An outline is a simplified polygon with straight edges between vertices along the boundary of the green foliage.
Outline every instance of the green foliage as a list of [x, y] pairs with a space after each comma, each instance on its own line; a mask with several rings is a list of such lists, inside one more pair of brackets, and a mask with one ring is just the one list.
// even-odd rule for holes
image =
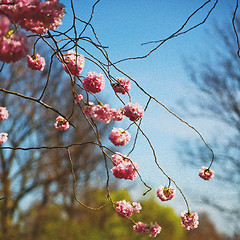
[[[74, 240], [78, 239], [85, 240], [130, 240], [150, 239], [150, 237], [135, 233], [132, 228], [134, 224], [131, 220], [119, 217], [113, 208], [111, 203], [109, 201], [106, 206], [100, 210], [94, 211], [83, 207], [79, 205], [75, 205], [71, 211], [67, 211], [62, 205], [57, 205], [49, 206], [41, 211], [37, 209], [32, 208], [24, 219], [22, 232], [17, 239], [22, 240], [43, 240], [47, 239], [56, 240]], [[185, 231], [180, 225], [180, 218], [174, 212], [172, 208], [159, 205], [155, 200], [151, 199], [141, 202], [143, 208], [141, 212], [132, 216], [135, 222], [141, 221], [147, 223], [157, 221], [163, 228], [157, 239], [180, 240], [185, 240]], [[91, 193], [92, 199], [92, 203], [100, 205], [105, 203], [104, 192], [101, 190], [97, 190]], [[129, 193], [125, 190], [120, 190], [111, 193], [111, 196], [114, 202], [125, 199], [130, 202]]]

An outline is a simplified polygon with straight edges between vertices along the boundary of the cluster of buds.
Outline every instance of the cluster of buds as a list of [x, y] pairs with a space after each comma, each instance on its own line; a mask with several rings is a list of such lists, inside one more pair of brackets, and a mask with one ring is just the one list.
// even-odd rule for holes
[[118, 216], [125, 218], [123, 217], [131, 217], [133, 213], [134, 212], [139, 213], [142, 208], [140, 204], [141, 203], [134, 202], [131, 204], [130, 202], [126, 202], [126, 200], [124, 200], [116, 202], [116, 204], [115, 208], [118, 213]]

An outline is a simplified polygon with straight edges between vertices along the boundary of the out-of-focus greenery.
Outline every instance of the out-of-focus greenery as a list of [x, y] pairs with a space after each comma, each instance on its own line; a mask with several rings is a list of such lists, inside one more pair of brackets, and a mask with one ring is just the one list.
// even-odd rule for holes
[[[93, 211], [78, 205], [74, 206], [72, 210], [67, 210], [61, 205], [54, 205], [48, 206], [42, 209], [32, 207], [25, 216], [24, 221], [19, 226], [19, 236], [17, 236], [17, 240], [44, 240], [48, 239], [55, 240], [115, 240], [130, 240], [153, 239], [148, 236], [142, 235], [133, 231], [133, 227], [134, 223], [128, 219], [119, 217], [113, 208], [110, 203], [107, 206], [98, 211]], [[180, 240], [184, 240], [186, 232], [181, 226], [180, 221], [180, 217], [175, 214], [172, 208], [163, 206], [152, 199], [140, 202], [143, 208], [140, 213], [134, 213], [132, 217], [135, 222], [141, 221], [145, 223], [158, 222], [163, 229], [156, 239]], [[110, 193], [114, 202], [125, 199], [129, 202], [131, 200], [129, 194], [126, 190], [121, 190]], [[105, 202], [103, 190], [98, 190], [90, 194], [92, 195], [91, 204], [100, 205]]]

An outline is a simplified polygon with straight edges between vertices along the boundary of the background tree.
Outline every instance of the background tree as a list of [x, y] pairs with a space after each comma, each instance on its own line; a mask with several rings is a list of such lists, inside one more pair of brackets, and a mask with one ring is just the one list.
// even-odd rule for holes
[[[1, 160], [0, 175], [0, 196], [5, 197], [0, 202], [0, 232], [3, 239], [11, 239], [13, 218], [20, 215], [16, 215], [20, 206], [24, 206], [24, 199], [31, 194], [32, 198], [36, 194], [39, 204], [38, 209], [55, 200], [61, 199], [62, 204], [69, 206], [69, 210], [74, 205], [73, 182], [71, 167], [66, 149], [33, 149], [30, 151], [16, 151], [14, 148], [25, 146], [25, 148], [37, 146], [63, 146], [72, 143], [79, 143], [91, 141], [93, 140], [92, 130], [90, 126], [82, 115], [81, 111], [74, 108], [73, 97], [70, 93], [68, 83], [64, 74], [61, 66], [52, 69], [50, 80], [52, 84], [45, 93], [43, 98], [49, 105], [59, 109], [67, 115], [74, 111], [73, 122], [76, 117], [80, 125], [66, 134], [57, 131], [53, 126], [57, 114], [42, 106], [36, 106], [37, 102], [31, 101], [27, 104], [25, 99], [13, 95], [5, 94], [0, 94], [0, 106], [11, 106], [12, 111], [9, 112], [11, 117], [7, 122], [1, 123], [1, 130], [9, 133], [9, 142], [10, 150], [0, 149]], [[18, 63], [7, 66], [0, 74], [1, 87], [22, 94], [30, 95], [32, 97], [38, 97], [42, 94], [42, 90], [46, 83], [42, 80], [47, 77], [49, 71], [44, 71], [40, 74], [28, 69], [23, 62]], [[94, 182], [98, 172], [102, 172], [102, 156], [94, 149], [94, 145], [82, 145], [84, 146], [73, 147], [71, 153], [75, 176], [78, 184], [77, 187], [81, 188], [80, 198], [84, 199], [84, 190]], [[100, 124], [99, 131], [104, 135], [104, 130], [106, 127]], [[104, 178], [98, 180], [98, 185], [103, 184]]]
[[[198, 56], [201, 60], [194, 59], [192, 62], [187, 64], [189, 74], [191, 80], [200, 91], [190, 105], [186, 105], [189, 113], [193, 116], [213, 120], [219, 127], [218, 133], [214, 137], [215, 139], [211, 145], [213, 146], [216, 154], [213, 167], [216, 172], [216, 176], [223, 189], [235, 189], [227, 207], [218, 201], [204, 197], [205, 202], [212, 205], [223, 213], [227, 213], [235, 225], [236, 229], [240, 230], [240, 208], [239, 204], [240, 196], [239, 186], [240, 182], [240, 147], [239, 143], [240, 131], [240, 106], [239, 102], [240, 84], [240, 59], [236, 53], [237, 46], [234, 32], [230, 25], [228, 28], [217, 25], [215, 25], [214, 31], [209, 32], [210, 36], [213, 35], [218, 37], [218, 41], [213, 43], [213, 51], [207, 56], [207, 60], [203, 60], [203, 56]], [[191, 143], [191, 151], [187, 150], [184, 155], [185, 157], [189, 156], [194, 160], [194, 164], [202, 162], [208, 166], [209, 152], [207, 151], [198, 144], [194, 147]], [[236, 28], [239, 32], [239, 19], [235, 19], [237, 23]]]

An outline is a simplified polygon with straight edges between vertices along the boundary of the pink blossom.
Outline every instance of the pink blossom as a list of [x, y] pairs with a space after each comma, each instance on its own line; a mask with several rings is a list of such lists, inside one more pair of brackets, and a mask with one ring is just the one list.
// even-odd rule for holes
[[125, 94], [130, 91], [130, 81], [131, 80], [127, 79], [121, 77], [118, 77], [117, 80], [118, 81], [111, 84], [115, 92], [116, 92], [120, 93]]
[[56, 129], [61, 130], [59, 131], [67, 130], [69, 127], [69, 123], [66, 119], [61, 116], [58, 116], [56, 119], [56, 121], [54, 125]]
[[78, 103], [83, 99], [83, 95], [81, 94], [76, 95], [78, 94], [76, 94], [75, 98], [74, 103]]
[[118, 216], [122, 217], [125, 218], [123, 217], [128, 217], [132, 216], [133, 212], [133, 207], [130, 202], [125, 202], [127, 201], [124, 200], [116, 202], [116, 211], [118, 212]]
[[143, 222], [139, 222], [133, 226], [133, 230], [138, 233], [140, 233], [144, 235], [148, 234], [150, 231], [150, 230], [147, 224], [141, 223]]
[[123, 110], [121, 108], [116, 110], [116, 109], [111, 108], [113, 109], [111, 109], [112, 115], [112, 120], [115, 121], [120, 121], [125, 117], [123, 113]]
[[150, 231], [150, 235], [148, 236], [152, 237], [156, 237], [158, 233], [159, 234], [160, 233], [162, 228], [156, 223], [152, 224], [151, 222]]
[[29, 56], [31, 55], [26, 56], [28, 57], [28, 67], [33, 70], [43, 71], [45, 65], [45, 61], [44, 57], [42, 57], [38, 54], [32, 54], [34, 55]]
[[95, 106], [93, 102], [89, 102], [87, 106], [86, 104], [84, 107], [84, 110], [83, 110], [86, 115], [91, 115], [93, 112], [93, 107]]
[[[135, 162], [131, 162], [130, 158], [125, 155], [120, 155], [119, 153], [115, 153], [117, 154], [112, 155], [112, 159], [114, 166], [111, 170], [113, 174], [116, 178], [123, 179], [128, 179], [133, 180], [137, 175], [138, 168], [138, 164]], [[136, 205], [136, 211], [138, 211], [138, 207], [140, 207]]]
[[205, 180], [211, 180], [214, 176], [214, 171], [213, 171], [208, 168], [203, 166], [202, 169], [199, 170], [199, 176]]
[[133, 208], [136, 213], [139, 213], [142, 208], [142, 206], [140, 205], [141, 204], [137, 202], [133, 202], [132, 204]]
[[[0, 10], [9, 16], [14, 22], [19, 24], [22, 28], [28, 31], [29, 30], [35, 33], [40, 34], [45, 34], [49, 30], [53, 30], [59, 27], [60, 24], [62, 24], [61, 20], [64, 15], [64, 5], [60, 4], [58, 0], [48, 0], [44, 1], [38, 0], [15, 0], [13, 4], [4, 4], [0, 5]], [[4, 0], [4, 3], [12, 3], [12, 0]]]
[[124, 111], [125, 116], [126, 116], [132, 121], [138, 120], [138, 119], [142, 118], [144, 114], [144, 110], [143, 110], [142, 106], [137, 103], [130, 103], [126, 105], [125, 104]]
[[0, 133], [0, 144], [1, 144], [5, 143], [8, 139], [8, 134], [6, 133]]
[[181, 214], [181, 219], [182, 227], [183, 227], [187, 230], [189, 230], [197, 228], [199, 224], [199, 217], [197, 212], [192, 213], [185, 211], [184, 210]]
[[91, 116], [99, 120], [100, 121], [104, 122], [106, 124], [110, 122], [112, 118], [112, 112], [108, 104], [99, 104], [101, 105], [96, 105], [92, 107], [92, 109]]
[[[66, 63], [66, 65], [63, 62], [63, 68], [67, 74], [68, 73], [70, 72], [71, 74], [77, 76], [81, 73], [84, 67], [84, 65], [85, 59], [83, 55], [75, 54], [77, 53], [73, 50], [69, 50], [65, 56], [64, 55], [64, 60]], [[65, 66], [67, 65], [67, 67]], [[69, 71], [68, 70], [69, 68]]]
[[176, 193], [176, 189], [175, 187], [171, 187], [171, 185], [169, 188], [165, 186], [166, 187], [160, 186], [157, 191], [157, 195], [161, 201], [166, 201], [170, 200], [174, 198]]
[[121, 155], [120, 153], [116, 152], [116, 154], [112, 155], [112, 161], [114, 165], [115, 166], [119, 164], [124, 162], [126, 158], [127, 159], [129, 158], [125, 155]]
[[20, 33], [14, 34], [10, 34], [10, 36], [5, 36], [1, 39], [0, 40], [0, 61], [7, 62], [5, 63], [15, 62], [23, 58], [27, 55], [28, 50], [27, 45], [27, 38], [24, 34]]
[[130, 140], [131, 136], [129, 132], [126, 130], [121, 129], [123, 128], [113, 128], [109, 137], [110, 141], [116, 146], [123, 146], [127, 144]]
[[98, 93], [102, 91], [105, 85], [105, 80], [103, 74], [94, 72], [88, 72], [88, 73], [86, 77], [82, 82], [83, 85], [86, 91], [93, 93]]
[[0, 121], [3, 121], [4, 119], [8, 119], [9, 115], [8, 110], [7, 111], [6, 107], [0, 107]]
[[135, 162], [131, 163], [130, 161], [125, 161], [113, 167], [111, 170], [113, 174], [116, 178], [122, 179], [126, 179], [133, 180], [137, 175], [138, 168], [138, 164]]
[[11, 22], [8, 17], [0, 13], [0, 38], [4, 37], [7, 33], [9, 29], [9, 24], [10, 26]]

